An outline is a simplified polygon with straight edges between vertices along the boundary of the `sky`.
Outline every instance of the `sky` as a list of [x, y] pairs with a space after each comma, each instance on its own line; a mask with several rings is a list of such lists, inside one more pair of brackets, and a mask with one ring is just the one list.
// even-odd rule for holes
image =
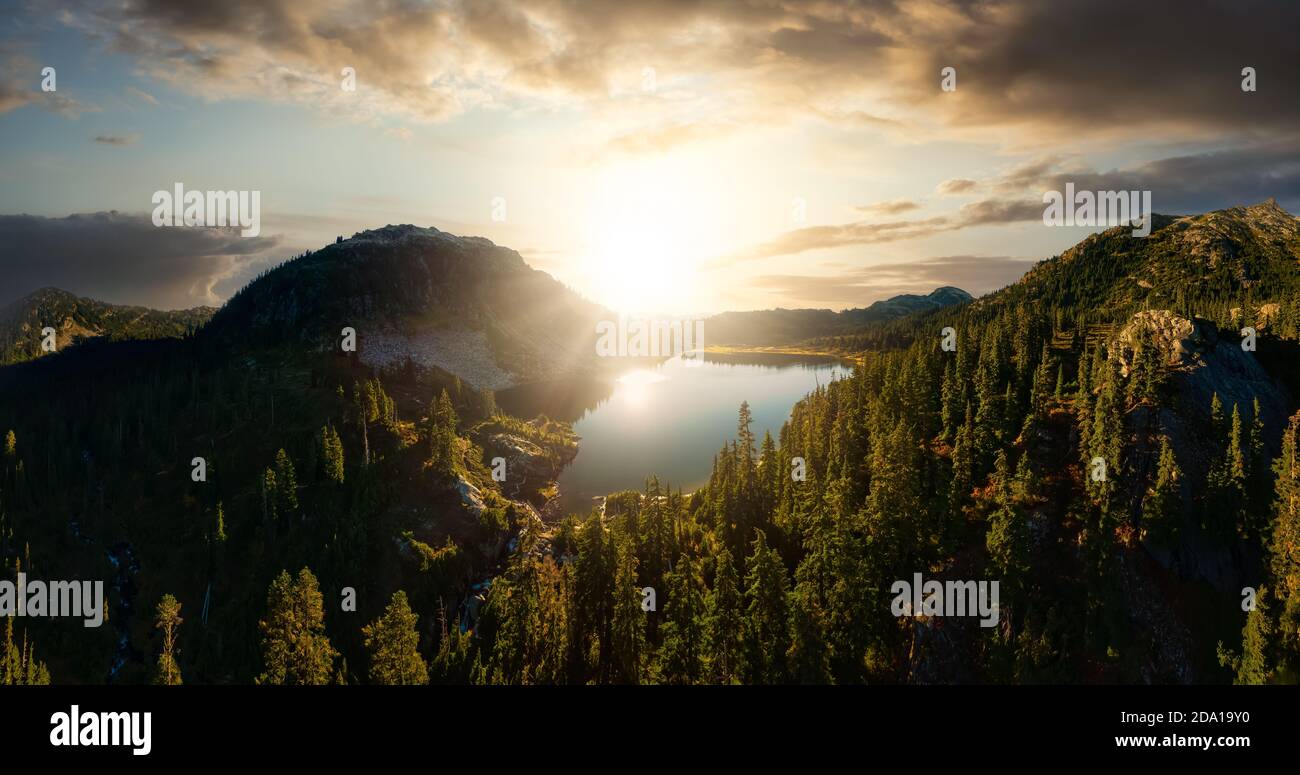
[[[954, 284], [978, 296], [1013, 282], [1031, 266], [1102, 228], [1045, 226], [1043, 194], [1071, 183], [1079, 190], [1150, 191], [1156, 213], [1187, 214], [1274, 199], [1300, 213], [1300, 3], [1239, 0], [892, 1], [557, 0], [410, 2], [394, 0], [122, 0], [79, 2], [0, 0], [0, 305], [47, 285], [110, 301], [169, 309], [219, 304], [267, 267], [367, 228], [405, 222], [494, 240], [595, 302], [632, 313], [705, 314], [734, 309], [859, 307], [893, 295]], [[260, 191], [261, 232], [153, 225], [154, 194], [179, 182], [187, 189]], [[1246, 67], [1253, 68], [1254, 90], [1242, 89]]]

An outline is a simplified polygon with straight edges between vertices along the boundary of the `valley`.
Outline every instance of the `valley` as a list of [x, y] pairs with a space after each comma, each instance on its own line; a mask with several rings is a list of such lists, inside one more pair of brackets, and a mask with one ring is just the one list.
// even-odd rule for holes
[[[24, 623], [40, 663], [57, 682], [147, 682], [152, 673], [154, 603], [170, 593], [186, 607], [179, 666], [188, 683], [281, 681], [264, 644], [282, 593], [323, 601], [313, 632], [337, 654], [298, 682], [366, 681], [364, 624], [401, 602], [419, 619], [415, 637], [433, 683], [716, 682], [1246, 682], [1290, 675], [1289, 640], [1264, 643], [1254, 633], [1290, 620], [1295, 566], [1280, 537], [1295, 527], [1286, 488], [1294, 486], [1300, 285], [1295, 219], [1269, 203], [1192, 217], [1156, 216], [1150, 239], [1108, 229], [1037, 265], [1016, 285], [971, 301], [957, 292], [861, 323], [786, 327], [787, 314], [746, 313], [765, 343], [718, 344], [695, 360], [597, 358], [595, 342], [604, 310], [564, 291], [503, 247], [426, 229], [387, 226], [303, 255], [260, 276], [197, 329], [125, 329], [0, 366], [0, 427], [9, 433], [0, 472], [0, 557], [49, 576], [112, 578], [113, 627], [82, 637], [53, 622]], [[891, 583], [920, 576], [950, 586], [971, 578], [998, 582], [1000, 614], [995, 627], [961, 617], [891, 615]], [[50, 295], [27, 302], [24, 321], [55, 311], [73, 321], [92, 301]], [[1239, 607], [1242, 587], [1256, 588], [1265, 604], [1252, 613]], [[338, 349], [339, 327], [357, 328], [357, 353]], [[335, 604], [343, 589], [356, 590], [355, 614]], [[655, 589], [661, 609], [641, 610], [643, 588]], [[206, 481], [189, 477], [194, 455], [207, 461]], [[1242, 349], [1236, 331], [1256, 329], [1255, 350]]]

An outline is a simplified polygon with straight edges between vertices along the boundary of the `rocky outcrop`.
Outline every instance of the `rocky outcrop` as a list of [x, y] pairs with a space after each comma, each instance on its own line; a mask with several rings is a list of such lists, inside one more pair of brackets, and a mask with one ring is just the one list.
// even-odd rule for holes
[[[1168, 438], [1184, 476], [1184, 501], [1190, 502], [1194, 482], [1202, 481], [1219, 452], [1219, 440], [1209, 433], [1211, 406], [1215, 394], [1223, 404], [1225, 416], [1230, 416], [1236, 405], [1245, 423], [1252, 420], [1253, 404], [1258, 399], [1267, 440], [1277, 440], [1286, 423], [1291, 400], [1285, 387], [1264, 370], [1253, 352], [1243, 351], [1241, 339], [1205, 320], [1184, 318], [1166, 309], [1138, 313], [1113, 337], [1111, 353], [1126, 376], [1133, 367], [1139, 339], [1145, 339], [1159, 349], [1174, 400], [1161, 407], [1139, 406], [1129, 413], [1128, 422], [1138, 439], [1128, 463], [1132, 482], [1147, 482], [1154, 474], [1160, 435]], [[1176, 568], [1184, 577], [1198, 577], [1223, 590], [1239, 588], [1241, 563], [1226, 548], [1211, 541], [1195, 527], [1195, 515], [1188, 513], [1179, 545], [1172, 551], [1152, 546], [1147, 548], [1161, 565]]]

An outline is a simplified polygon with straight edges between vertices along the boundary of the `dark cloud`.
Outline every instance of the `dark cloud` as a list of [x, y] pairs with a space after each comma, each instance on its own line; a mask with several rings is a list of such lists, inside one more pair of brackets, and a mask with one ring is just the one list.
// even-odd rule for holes
[[241, 238], [236, 229], [155, 227], [148, 215], [129, 215], [112, 212], [52, 218], [27, 215], [0, 215], [0, 244], [5, 245], [4, 280], [0, 304], [7, 303], [41, 287], [51, 286], [105, 301], [170, 309], [217, 304], [222, 300], [212, 292], [215, 285], [253, 262], [266, 261], [277, 240], [272, 237]]
[[919, 261], [848, 268], [830, 275], [804, 275], [774, 274], [760, 275], [751, 281], [751, 286], [811, 306], [864, 306], [874, 301], [905, 293], [926, 293], [941, 285], [954, 285], [978, 296], [1013, 283], [1032, 267], [1033, 261], [1003, 256], [956, 255], [923, 259]]
[[[916, 94], [902, 96], [914, 105], [933, 102], [930, 82], [937, 83], [940, 68], [953, 65], [958, 73], [956, 90], [940, 103], [953, 126], [1039, 125], [1075, 136], [1148, 126], [1205, 137], [1217, 131], [1300, 130], [1300, 68], [1295, 67], [1300, 50], [1300, 4], [1262, 0], [1163, 0], [1135, 3], [1124, 0], [1059, 0], [1055, 2], [994, 2], [946, 4], [953, 16], [918, 30], [914, 59], [905, 66], [917, 84]], [[1242, 68], [1256, 67], [1259, 88], [1254, 94], [1241, 91]]]
[[1152, 209], [1163, 214], [1188, 214], [1257, 203], [1273, 197], [1285, 208], [1293, 212], [1300, 210], [1300, 146], [1284, 143], [1156, 159], [1125, 168], [1103, 171], [1048, 162], [1034, 165], [1032, 175], [1021, 168], [997, 184], [1002, 188], [1017, 187], [1032, 191], [1064, 190], [1066, 183], [1074, 183], [1075, 190], [1104, 191], [1152, 191]]
[[124, 146], [133, 144], [139, 141], [139, 134], [130, 134], [128, 135], [99, 135], [94, 138], [95, 143], [118, 146]]

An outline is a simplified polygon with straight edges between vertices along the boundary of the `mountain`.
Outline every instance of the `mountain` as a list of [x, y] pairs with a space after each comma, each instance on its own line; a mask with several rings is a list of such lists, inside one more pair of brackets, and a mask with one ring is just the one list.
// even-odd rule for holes
[[[316, 635], [343, 656], [328, 666], [349, 683], [377, 681], [362, 624], [375, 621], [401, 590], [419, 621], [406, 626], [433, 683], [1159, 683], [1294, 682], [1300, 674], [1300, 561], [1293, 550], [1300, 530], [1300, 259], [1294, 218], [1269, 202], [1192, 216], [1156, 216], [1148, 239], [1108, 229], [1039, 264], [1020, 281], [972, 302], [948, 290], [878, 308], [887, 319], [823, 341], [856, 357], [851, 375], [817, 386], [761, 444], [737, 393], [737, 440], [718, 439], [710, 478], [692, 494], [666, 489], [651, 475], [642, 489], [613, 493], [588, 514], [556, 514], [557, 475], [581, 443], [566, 423], [503, 414], [493, 392], [447, 373], [447, 339], [482, 360], [480, 378], [527, 378], [552, 346], [581, 366], [599, 310], [498, 245], [411, 227], [379, 228], [285, 263], [249, 284], [195, 336], [172, 341], [102, 343], [0, 369], [1, 494], [0, 567], [37, 569], [48, 578], [102, 578], [112, 587], [110, 625], [96, 630], [28, 618], [19, 634], [56, 682], [149, 682], [159, 638], [150, 614], [165, 594], [184, 603], [178, 663], [186, 683], [247, 683], [269, 674], [278, 649], [261, 623], [281, 617], [287, 571], [308, 598], [356, 591], [356, 616], [307, 612]], [[898, 613], [886, 591], [919, 573], [947, 590], [996, 582], [992, 627], [973, 616]], [[780, 310], [755, 315], [794, 330], [844, 313]], [[664, 607], [649, 621], [639, 593], [648, 586], [669, 602], [689, 593], [700, 605]], [[713, 609], [735, 612], [722, 637], [691, 646]], [[343, 326], [356, 327], [359, 357], [343, 357], [335, 339]], [[429, 368], [374, 368], [377, 349], [394, 365], [427, 355]], [[1258, 610], [1242, 610], [1245, 587], [1259, 592]]]
[[30, 360], [46, 354], [42, 347], [42, 332], [46, 327], [55, 328], [56, 351], [85, 340], [102, 338], [113, 341], [143, 339], [180, 338], [198, 329], [212, 317], [216, 309], [204, 306], [175, 311], [162, 311], [136, 306], [115, 305], [83, 297], [55, 288], [42, 288], [0, 310], [0, 365]]
[[235, 344], [305, 345], [314, 350], [339, 352], [342, 328], [354, 328], [361, 362], [376, 366], [401, 366], [409, 357], [416, 367], [436, 367], [458, 375], [476, 387], [501, 389], [522, 381], [538, 380], [596, 366], [594, 342], [596, 321], [612, 318], [611, 313], [587, 301], [546, 273], [530, 268], [518, 253], [479, 237], [459, 237], [432, 228], [392, 225], [359, 233], [284, 263], [260, 276], [230, 299], [204, 331], [204, 338]]
[[919, 312], [926, 312], [971, 301], [973, 297], [959, 288], [944, 286], [924, 295], [905, 294], [878, 301], [865, 308], [848, 309], [838, 312], [825, 309], [782, 309], [729, 312], [721, 313], [706, 319], [705, 333], [706, 343], [722, 345], [767, 346], [796, 344], [812, 338], [846, 335], [861, 327], [892, 320]]
[[855, 325], [862, 325], [890, 320], [919, 312], [927, 312], [949, 306], [967, 303], [973, 300], [972, 296], [962, 289], [950, 286], [943, 286], [925, 295], [905, 294], [875, 302], [865, 309], [846, 310], [841, 314]]
[[1133, 238], [1130, 226], [1114, 227], [1090, 236], [1058, 256], [1040, 263], [997, 298], [986, 297], [977, 304], [1019, 303], [1031, 299], [1093, 308], [1098, 316], [1131, 315], [1138, 310], [1165, 307], [1204, 315], [1212, 309], [1223, 312], [1264, 290], [1271, 294], [1295, 291], [1295, 271], [1300, 248], [1300, 222], [1271, 199], [1259, 204], [1185, 216], [1154, 215], [1151, 235]]

